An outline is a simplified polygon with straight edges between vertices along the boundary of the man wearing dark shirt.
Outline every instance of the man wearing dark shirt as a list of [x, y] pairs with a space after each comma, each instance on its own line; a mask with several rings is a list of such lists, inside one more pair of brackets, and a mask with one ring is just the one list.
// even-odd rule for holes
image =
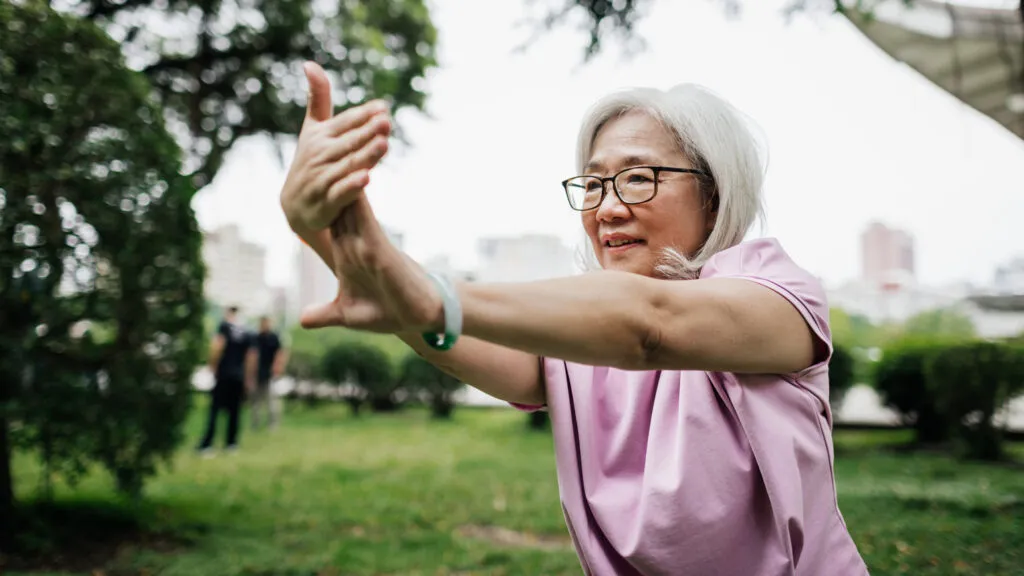
[[258, 430], [261, 426], [261, 413], [266, 413], [266, 422], [272, 429], [277, 423], [277, 415], [271, 387], [272, 380], [282, 373], [286, 358], [286, 354], [279, 337], [272, 329], [269, 317], [261, 316], [259, 331], [255, 337], [255, 344], [250, 354], [256, 353], [257, 368], [256, 385], [253, 393], [251, 410], [253, 427]]
[[211, 393], [211, 402], [206, 432], [199, 448], [201, 452], [207, 452], [211, 449], [216, 431], [218, 416], [221, 411], [226, 411], [228, 415], [228, 425], [225, 445], [230, 450], [237, 448], [239, 419], [246, 386], [246, 363], [249, 351], [253, 344], [253, 338], [249, 331], [236, 321], [238, 311], [238, 307], [229, 307], [212, 342], [209, 358], [209, 366], [214, 375], [215, 383]]

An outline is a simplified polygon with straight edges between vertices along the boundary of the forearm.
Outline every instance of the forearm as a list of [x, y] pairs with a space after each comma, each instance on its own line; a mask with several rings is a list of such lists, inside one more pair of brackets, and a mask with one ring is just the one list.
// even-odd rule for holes
[[546, 396], [543, 384], [541, 361], [536, 355], [473, 338], [464, 336], [448, 351], [438, 351], [427, 345], [420, 334], [396, 334], [418, 354], [446, 373], [492, 396], [508, 402], [532, 405], [542, 405], [546, 403]]
[[542, 357], [550, 357], [584, 364], [632, 369], [643, 368], [651, 350], [657, 346], [657, 334], [651, 331], [653, 310], [650, 285], [653, 280], [629, 273], [601, 271], [581, 276], [517, 284], [461, 284], [458, 289], [462, 302], [464, 317], [463, 333], [468, 336]]
[[[497, 398], [510, 402], [537, 405], [546, 403], [540, 359], [535, 355], [469, 337], [462, 337], [453, 348], [447, 351], [438, 351], [428, 346], [420, 334], [396, 334], [418, 354], [445, 372], [474, 387]], [[318, 233], [302, 234], [303, 241], [332, 269], [331, 240], [328, 230]]]

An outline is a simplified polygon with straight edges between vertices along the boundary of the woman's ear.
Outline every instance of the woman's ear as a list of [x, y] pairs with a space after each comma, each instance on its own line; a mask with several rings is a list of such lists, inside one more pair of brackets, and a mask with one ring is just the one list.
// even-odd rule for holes
[[708, 187], [711, 189], [711, 193], [705, 202], [705, 232], [709, 237], [714, 229], [715, 231], [715, 224], [718, 220], [718, 209], [719, 205], [718, 200], [718, 191], [712, 187]]
[[718, 210], [707, 212], [706, 221], [706, 233], [709, 237], [715, 226], [717, 219], [717, 211]]
[[719, 205], [717, 193], [712, 193], [712, 197], [708, 199], [705, 220], [705, 228], [706, 236], [710, 235], [714, 228], [717, 220]]

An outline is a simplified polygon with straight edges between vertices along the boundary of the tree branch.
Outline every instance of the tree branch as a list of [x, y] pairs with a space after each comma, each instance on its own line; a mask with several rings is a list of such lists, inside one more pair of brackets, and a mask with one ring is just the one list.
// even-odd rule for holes
[[108, 0], [96, 0], [92, 5], [91, 9], [86, 13], [85, 18], [90, 20], [94, 20], [98, 18], [110, 16], [118, 12], [150, 4], [153, 0], [124, 0], [115, 3]]

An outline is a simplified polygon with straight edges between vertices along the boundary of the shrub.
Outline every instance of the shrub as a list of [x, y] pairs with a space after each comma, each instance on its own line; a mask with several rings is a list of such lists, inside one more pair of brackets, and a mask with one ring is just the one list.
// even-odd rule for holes
[[928, 358], [942, 348], [942, 342], [925, 339], [902, 340], [884, 349], [882, 356], [875, 366], [874, 375], [874, 383], [884, 405], [899, 413], [905, 425], [913, 426], [915, 433], [915, 438], [918, 443], [940, 443], [949, 440], [950, 427], [944, 419], [934, 397], [929, 391], [925, 375], [925, 365]]
[[1024, 352], [1019, 347], [993, 342], [974, 342], [943, 347], [940, 352], [929, 356], [925, 363], [925, 375], [930, 393], [950, 429], [951, 436], [957, 440], [966, 456], [974, 458], [994, 460], [1002, 458], [1002, 433], [992, 420], [996, 412], [1024, 388]]
[[527, 413], [527, 425], [530, 430], [545, 431], [550, 429], [550, 418], [548, 410], [535, 410]]
[[399, 383], [404, 390], [415, 393], [423, 397], [430, 407], [433, 416], [439, 418], [450, 418], [455, 406], [454, 394], [464, 385], [458, 379], [441, 370], [425, 359], [417, 355], [409, 355], [403, 364], [401, 377]]
[[397, 410], [400, 406], [400, 391], [391, 361], [385, 352], [374, 346], [353, 342], [333, 345], [325, 353], [322, 359], [321, 372], [324, 377], [334, 382], [342, 388], [342, 395], [352, 406], [354, 413], [358, 413], [362, 403], [367, 402], [372, 410], [380, 412]]
[[840, 406], [846, 394], [854, 383], [854, 370], [855, 364], [853, 355], [843, 346], [835, 345], [828, 367], [829, 383], [829, 397], [831, 405], [834, 411]]

